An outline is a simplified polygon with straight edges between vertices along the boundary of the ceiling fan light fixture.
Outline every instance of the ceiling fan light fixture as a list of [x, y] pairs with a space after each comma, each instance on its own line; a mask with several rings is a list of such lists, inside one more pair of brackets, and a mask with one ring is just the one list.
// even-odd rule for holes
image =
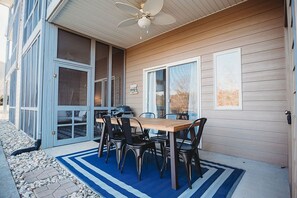
[[140, 27], [144, 29], [149, 27], [151, 23], [151, 20], [144, 16], [138, 20], [138, 24], [139, 26]]

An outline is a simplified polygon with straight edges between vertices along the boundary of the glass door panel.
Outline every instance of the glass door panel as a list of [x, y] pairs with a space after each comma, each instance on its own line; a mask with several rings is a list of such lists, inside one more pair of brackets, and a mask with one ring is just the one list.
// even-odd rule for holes
[[165, 68], [160, 70], [154, 71], [148, 73], [147, 80], [147, 111], [155, 113], [156, 117], [161, 118], [159, 117], [163, 117], [166, 113], [166, 72]]
[[187, 63], [175, 66], [169, 67], [169, 106], [168, 113], [181, 114], [185, 115], [190, 119], [196, 119], [198, 116], [198, 91], [197, 70], [197, 66], [196, 62]]

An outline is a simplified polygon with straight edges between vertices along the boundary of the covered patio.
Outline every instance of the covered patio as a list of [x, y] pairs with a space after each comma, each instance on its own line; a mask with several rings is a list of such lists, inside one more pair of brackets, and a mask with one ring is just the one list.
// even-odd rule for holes
[[[59, 179], [61, 165], [66, 171], [61, 178], [70, 173], [74, 175], [70, 181], [72, 190], [109, 197], [108, 193], [110, 189], [119, 196], [133, 196], [126, 192], [132, 189], [135, 196], [154, 196], [136, 187], [142, 183], [123, 179], [117, 170], [106, 165], [115, 165], [115, 156], [113, 148], [110, 163], [104, 163], [104, 158], [95, 158], [99, 141], [103, 141], [105, 137], [101, 119], [106, 115], [117, 116], [117, 109], [127, 108], [130, 116], [138, 118], [144, 112], [150, 112], [158, 119], [169, 119], [167, 115], [174, 114], [185, 117], [189, 123], [199, 118], [207, 118], [199, 149], [204, 178], [193, 175], [193, 186], [206, 190], [204, 196], [210, 195], [215, 197], [213, 186], [227, 183], [230, 175], [241, 175], [228, 186], [232, 189], [223, 196], [242, 197], [288, 197], [296, 195], [296, 85], [295, 75], [296, 55], [296, 6], [294, 0], [193, 0], [189, 1], [169, 0], [114, 0], [110, 1], [82, 0], [50, 0], [45, 2], [38, 0], [33, 4], [23, 1], [17, 4], [17, 10], [26, 12], [15, 17], [21, 20], [20, 49], [13, 52], [21, 60], [8, 67], [7, 83], [16, 93], [10, 92], [9, 121], [15, 125], [16, 129], [7, 123], [1, 123], [5, 129], [2, 139], [3, 145], [9, 145], [5, 138], [11, 139], [18, 129], [35, 140], [40, 139], [42, 143], [42, 150], [28, 154], [35, 160], [41, 155], [43, 159], [49, 156], [56, 169], [48, 172], [58, 175], [50, 176], [48, 184], [53, 184], [57, 180], [62, 187], [65, 181]], [[158, 131], [167, 131], [169, 135], [170, 170], [167, 175], [173, 186], [163, 194], [179, 189], [174, 174], [186, 175], [176, 163], [176, 136], [171, 134], [178, 131], [164, 125], [166, 129], [162, 128], [146, 127]], [[35, 196], [45, 188], [52, 190], [44, 183], [44, 178], [32, 184], [31, 194]], [[26, 174], [17, 176], [21, 181], [39, 167], [47, 168], [37, 162], [33, 167], [23, 169]], [[184, 185], [185, 191], [173, 197], [187, 195], [198, 196]], [[217, 179], [209, 173], [216, 173], [225, 176], [227, 180]], [[102, 146], [97, 150], [105, 156], [106, 148]], [[210, 181], [206, 189], [204, 180]], [[12, 150], [4, 150], [8, 156]], [[28, 139], [26, 147], [33, 142]], [[155, 158], [162, 158], [162, 152]], [[19, 160], [17, 155], [12, 161]], [[214, 189], [224, 188], [219, 185]], [[19, 148], [15, 145], [9, 149]], [[25, 180], [23, 184], [30, 184]]]
[[[221, 1], [183, 2], [175, 1], [165, 2], [162, 10], [176, 18], [176, 23], [168, 25], [157, 25], [151, 24], [146, 32], [136, 24], [125, 27], [117, 27], [118, 23], [131, 16], [114, 6], [116, 1], [102, 2], [98, 4], [94, 1], [69, 1], [58, 4], [59, 1], [52, 1], [48, 6], [47, 19], [56, 26], [50, 26], [53, 32], [59, 31], [53, 36], [48, 35], [50, 41], [58, 40], [58, 48], [53, 50], [53, 46], [49, 45], [48, 49], [53, 52], [53, 57], [49, 56], [46, 62], [45, 73], [54, 75], [60, 72], [59, 82], [70, 82], [59, 86], [69, 88], [56, 90], [59, 94], [59, 104], [54, 103], [57, 97], [45, 93], [43, 102], [59, 112], [49, 116], [45, 110], [43, 128], [49, 130], [47, 119], [60, 120], [52, 130], [57, 131], [58, 141], [52, 145], [52, 135], [48, 133], [42, 136], [45, 147], [63, 144], [64, 139], [59, 139], [59, 130], [64, 124], [65, 105], [76, 107], [68, 101], [76, 103], [87, 103], [86, 96], [89, 101], [88, 105], [80, 108], [92, 108], [86, 121], [89, 128], [96, 123], [92, 118], [112, 111], [115, 107], [124, 104], [130, 106], [136, 116], [146, 111], [154, 112], [157, 117], [162, 117], [166, 113], [180, 113], [184, 111], [194, 118], [205, 117], [209, 120], [206, 126], [202, 142], [202, 146], [204, 150], [212, 151], [286, 166], [288, 159], [288, 142], [290, 126], [287, 122], [284, 112], [288, 107], [289, 98], [288, 94], [286, 67], [284, 20], [284, 3], [278, 0], [270, 1]], [[73, 94], [66, 90], [73, 89], [76, 82], [68, 77], [76, 74], [64, 69], [68, 63], [84, 61], [88, 55], [81, 52], [82, 48], [67, 49], [67, 36], [70, 43], [85, 35], [90, 41], [91, 49], [89, 61], [92, 75], [96, 76], [87, 84], [91, 95], [76, 90], [81, 99], [73, 102]], [[227, 54], [231, 56], [232, 64], [237, 65], [241, 68], [226, 79], [237, 83], [238, 94], [234, 96], [236, 105], [225, 105], [220, 102], [218, 89], [219, 71], [219, 59]], [[91, 137], [97, 138], [99, 134], [94, 131]], [[110, 43], [112, 48], [105, 46], [104, 42]], [[54, 87], [48, 86], [44, 90], [49, 91]], [[111, 49], [113, 56], [106, 56]], [[49, 65], [53, 64], [57, 65], [57, 70]], [[72, 68], [85, 66], [82, 63]], [[79, 35], [74, 37], [70, 30]], [[82, 13], [91, 13], [86, 16]], [[125, 51], [123, 60], [123, 52], [121, 48]], [[81, 84], [87, 82], [83, 80]], [[125, 67], [121, 68], [122, 63]]]
[[[283, 167], [292, 166], [287, 163], [293, 155], [288, 148], [290, 126], [287, 122], [284, 112], [288, 106], [291, 96], [287, 94], [291, 88], [285, 86], [288, 79], [286, 64], [287, 58], [285, 50], [287, 43], [287, 23], [287, 16], [291, 12], [284, 12], [284, 8], [288, 9], [289, 4], [282, 1], [248, 1], [187, 1], [182, 3], [178, 1], [165, 1], [162, 11], [175, 17], [176, 22], [168, 25], [155, 25], [153, 19], [151, 25], [145, 29], [140, 28], [137, 24], [125, 27], [117, 27], [120, 22], [132, 16], [120, 9], [114, 10], [117, 1], [103, 3], [99, 5], [92, 1], [88, 2], [78, 1], [58, 5], [56, 10], [47, 16], [48, 20], [64, 30], [71, 30], [82, 35], [100, 40], [125, 49], [124, 90], [117, 90], [111, 86], [117, 83], [117, 75], [111, 71], [105, 76], [110, 87], [107, 95], [97, 92], [97, 81], [100, 77], [95, 76], [94, 110], [101, 110], [100, 106], [109, 108], [105, 111], [110, 112], [119, 101], [118, 94], [124, 94], [122, 104], [130, 106], [136, 116], [146, 111], [152, 111], [159, 117], [167, 113], [187, 111], [190, 117], [208, 117], [202, 140], [202, 150], [230, 155], [273, 164]], [[232, 64], [239, 64], [241, 69], [228, 77], [239, 83], [238, 94], [230, 97], [238, 98], [238, 103], [224, 106], [224, 102], [220, 103], [218, 88], [220, 70], [218, 70], [220, 57], [232, 53]], [[140, 1], [120, 1], [138, 7]], [[176, 94], [180, 89], [188, 94], [185, 98]], [[184, 85], [184, 87], [175, 86], [174, 81]], [[96, 57], [95, 62], [96, 69], [98, 61], [104, 60]], [[112, 62], [108, 61], [109, 68], [113, 68]], [[93, 13], [86, 16], [78, 13]], [[180, 103], [185, 103], [185, 107], [181, 107]], [[107, 98], [105, 105], [103, 97]], [[236, 58], [239, 53], [240, 59]]]

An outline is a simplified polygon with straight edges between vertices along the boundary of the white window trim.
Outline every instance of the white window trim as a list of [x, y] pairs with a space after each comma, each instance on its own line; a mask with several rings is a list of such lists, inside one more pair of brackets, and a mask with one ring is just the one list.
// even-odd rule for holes
[[[170, 67], [188, 63], [192, 62], [196, 62], [197, 64], [197, 81], [199, 84], [198, 88], [197, 86], [198, 92], [197, 90], [198, 96], [197, 95], [198, 103], [198, 111], [199, 117], [202, 117], [201, 112], [201, 86], [202, 88], [201, 81], [201, 57], [199, 56], [196, 57], [187, 59], [179, 61], [169, 63], [161, 65], [148, 68], [144, 69], [143, 72], [143, 108], [142, 106], [143, 112], [147, 111], [147, 97], [148, 99], [147, 92], [147, 76], [149, 72], [156, 71], [162, 69], [166, 69], [166, 77], [168, 74], [168, 70]], [[166, 85], [166, 93], [168, 90], [168, 85]], [[166, 104], [167, 106], [167, 102], [166, 100]], [[167, 78], [166, 82], [168, 80]], [[168, 94], [167, 92], [166, 95]]]
[[[242, 110], [242, 61], [241, 52], [241, 48], [234, 48], [236, 49], [232, 49], [219, 52], [213, 54], [213, 59], [214, 69], [213, 73], [214, 79], [214, 90], [213, 88], [214, 96], [214, 109], [217, 110]], [[239, 57], [239, 62], [236, 64], [240, 65], [240, 83], [241, 85], [239, 91], [239, 105], [237, 106], [223, 106], [221, 107], [217, 106], [217, 58], [218, 56], [223, 55], [229, 54], [230, 53], [238, 53]]]

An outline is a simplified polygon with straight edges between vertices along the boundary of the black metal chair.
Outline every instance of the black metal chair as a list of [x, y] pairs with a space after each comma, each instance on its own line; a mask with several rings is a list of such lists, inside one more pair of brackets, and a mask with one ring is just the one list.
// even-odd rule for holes
[[121, 173], [122, 173], [126, 158], [127, 152], [130, 150], [132, 150], [135, 156], [136, 162], [136, 166], [137, 170], [138, 180], [141, 180], [141, 176], [143, 160], [143, 157], [146, 151], [146, 150], [150, 149], [154, 151], [154, 153], [158, 169], [159, 169], [159, 166], [157, 161], [156, 150], [154, 142], [148, 141], [150, 140], [145, 140], [141, 138], [138, 136], [132, 136], [132, 129], [130, 124], [130, 120], [132, 120], [138, 123], [141, 130], [143, 133], [143, 129], [140, 122], [137, 119], [133, 118], [127, 118], [123, 117], [119, 120], [121, 120], [121, 127], [126, 139], [126, 143], [123, 161], [122, 160]]
[[[160, 145], [160, 149], [162, 157], [163, 157], [164, 149], [166, 145], [169, 140], [168, 139], [168, 132], [164, 131], [157, 131], [157, 133], [150, 134], [152, 135], [149, 137], [151, 141], [155, 142], [155, 143]], [[166, 114], [162, 118], [175, 120], [179, 117], [178, 116], [177, 114]]]
[[[156, 143], [160, 145], [160, 147], [162, 158], [166, 144], [168, 144], [169, 140], [168, 139], [168, 132], [164, 131], [158, 131], [158, 133], [154, 134], [153, 135], [155, 136], [150, 136], [150, 140], [155, 142]], [[186, 119], [186, 117], [179, 115], [181, 114], [168, 113], [170, 114], [165, 114], [163, 118], [166, 119], [170, 119], [174, 120], [181, 119]], [[182, 136], [180, 134], [184, 132], [182, 130], [179, 134], [178, 137]]]
[[107, 164], [108, 160], [110, 151], [110, 148], [112, 144], [115, 145], [116, 150], [116, 154], [117, 166], [119, 170], [120, 168], [120, 164], [124, 147], [125, 147], [125, 137], [123, 133], [119, 130], [114, 127], [113, 126], [111, 122], [111, 117], [106, 115], [102, 118], [105, 124], [105, 126], [108, 132], [107, 143], [106, 141], [107, 147], [107, 153], [105, 161]]
[[[138, 117], [151, 118], [155, 118], [156, 117], [154, 113], [152, 112], [145, 112], [141, 113]], [[149, 135], [150, 131], [153, 131], [150, 129], [143, 129], [144, 135], [144, 137], [142, 138], [149, 139]]]
[[[200, 163], [198, 148], [201, 138], [203, 132], [204, 126], [207, 120], [206, 118], [202, 118], [195, 120], [191, 125], [186, 131], [187, 132], [182, 141], [181, 142], [177, 142], [177, 149], [179, 156], [181, 156], [184, 162], [187, 174], [188, 185], [191, 190], [192, 186], [191, 181], [192, 175], [192, 159], [194, 158], [195, 163], [195, 167], [196, 167], [201, 178], [203, 177], [202, 175], [202, 171]], [[162, 178], [167, 162], [167, 158], [170, 154], [170, 148], [168, 144], [164, 150], [164, 155], [163, 164], [161, 170], [160, 175]], [[200, 121], [198, 132], [196, 134], [195, 129], [195, 124]], [[191, 137], [187, 136], [190, 134]]]

